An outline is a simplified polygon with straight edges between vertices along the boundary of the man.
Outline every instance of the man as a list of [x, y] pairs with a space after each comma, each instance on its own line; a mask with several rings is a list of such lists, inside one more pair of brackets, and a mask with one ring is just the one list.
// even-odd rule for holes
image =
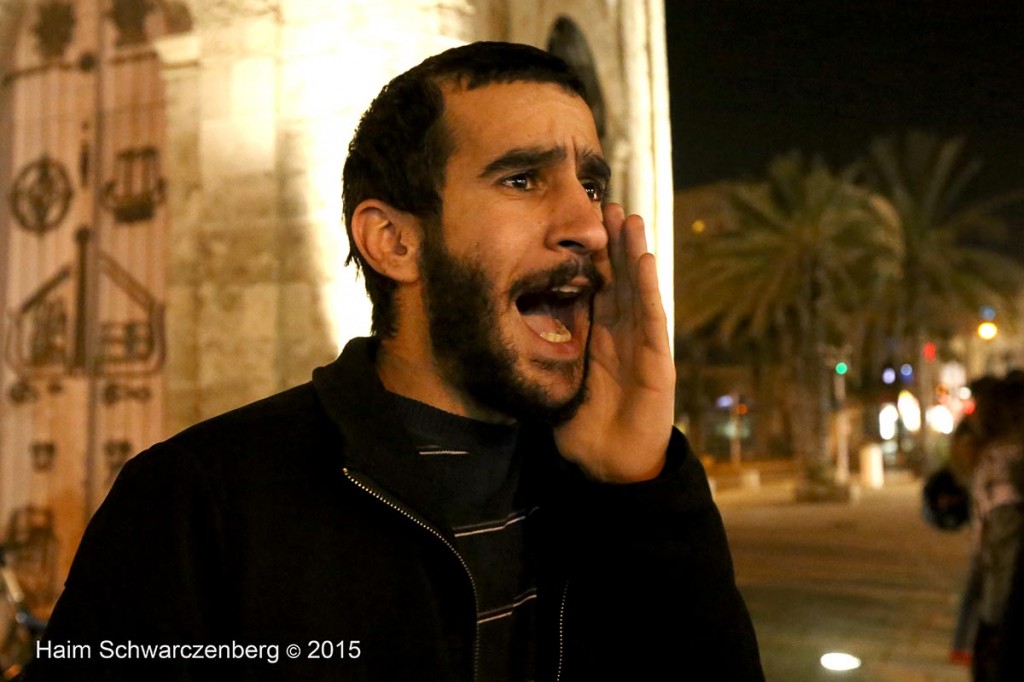
[[[156, 679], [429, 680], [762, 679], [751, 623], [736, 588], [721, 523], [699, 465], [672, 424], [674, 375], [665, 317], [641, 219], [605, 203], [609, 174], [580, 83], [561, 61], [528, 46], [481, 42], [439, 54], [390, 82], [366, 112], [351, 144], [344, 174], [344, 210], [349, 236], [373, 303], [373, 338], [352, 341], [335, 363], [315, 371], [312, 382], [194, 427], [130, 461], [88, 529], [44, 643], [92, 643], [92, 659], [60, 662], [45, 651], [37, 672], [99, 671], [113, 679]], [[166, 659], [98, 657], [127, 641], [152, 644], [226, 644], [201, 660], [169, 645]], [[250, 655], [226, 645], [269, 647]]]

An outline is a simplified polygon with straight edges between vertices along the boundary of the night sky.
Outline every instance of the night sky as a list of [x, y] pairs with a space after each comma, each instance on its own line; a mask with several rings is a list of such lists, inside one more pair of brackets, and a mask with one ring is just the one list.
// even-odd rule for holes
[[795, 147], [822, 156], [835, 168], [855, 159], [875, 136], [917, 129], [967, 137], [969, 156], [980, 157], [986, 164], [972, 191], [981, 197], [1024, 185], [1024, 3], [961, 0], [763, 0], [758, 2], [666, 0], [667, 30], [673, 128], [673, 162], [677, 189], [717, 180], [759, 177], [770, 158]]

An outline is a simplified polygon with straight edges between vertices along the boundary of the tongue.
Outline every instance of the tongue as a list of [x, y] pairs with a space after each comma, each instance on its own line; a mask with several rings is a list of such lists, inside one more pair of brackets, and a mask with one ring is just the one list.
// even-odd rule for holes
[[572, 339], [572, 335], [569, 329], [555, 316], [549, 306], [539, 306], [527, 312], [522, 313], [523, 318], [527, 325], [540, 337], [550, 342], [563, 343]]

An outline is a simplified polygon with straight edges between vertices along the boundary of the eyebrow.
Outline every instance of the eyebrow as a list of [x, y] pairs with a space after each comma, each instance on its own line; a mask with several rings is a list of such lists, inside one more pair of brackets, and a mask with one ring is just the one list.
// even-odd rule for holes
[[581, 156], [579, 163], [581, 171], [585, 175], [601, 182], [606, 192], [611, 180], [611, 170], [609, 165], [601, 155], [591, 152], [583, 152]]
[[527, 168], [538, 168], [563, 161], [567, 156], [566, 148], [560, 146], [548, 148], [531, 147], [527, 148], [514, 148], [507, 151], [486, 165], [479, 176], [483, 178], [509, 171]]
[[[497, 158], [488, 163], [478, 177], [484, 178], [510, 171], [542, 167], [563, 161], [567, 158], [568, 154], [564, 146], [558, 146], [547, 148], [534, 147], [510, 149]], [[582, 173], [595, 179], [607, 185], [611, 176], [610, 167], [601, 155], [590, 151], [579, 154], [579, 166]]]

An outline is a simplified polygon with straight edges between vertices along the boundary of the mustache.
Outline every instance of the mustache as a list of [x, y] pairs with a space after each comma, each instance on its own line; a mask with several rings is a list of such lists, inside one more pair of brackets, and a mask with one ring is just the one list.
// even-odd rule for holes
[[514, 282], [510, 289], [510, 297], [515, 300], [524, 294], [549, 290], [556, 287], [580, 283], [573, 280], [586, 279], [581, 295], [592, 295], [602, 290], [607, 284], [605, 277], [599, 272], [591, 259], [587, 258], [566, 261], [554, 268], [525, 275]]

